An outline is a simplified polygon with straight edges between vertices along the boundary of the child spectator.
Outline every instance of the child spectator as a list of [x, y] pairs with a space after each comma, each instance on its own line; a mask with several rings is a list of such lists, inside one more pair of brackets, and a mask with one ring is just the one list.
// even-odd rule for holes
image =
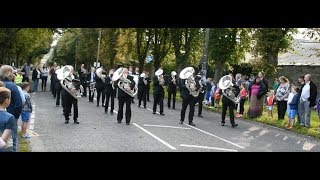
[[29, 94], [28, 93], [29, 89], [30, 91], [30, 84], [27, 82], [23, 82], [21, 86], [25, 97], [25, 102], [23, 106], [21, 117], [22, 121], [21, 130], [21, 134], [23, 138], [30, 138], [30, 135], [26, 133], [27, 127], [28, 127], [28, 123], [30, 119], [30, 117], [32, 110], [31, 99]]
[[214, 96], [215, 104], [214, 102], [215, 108], [219, 108], [220, 98], [221, 100], [221, 94], [219, 94], [220, 88], [218, 87], [218, 83], [217, 86], [215, 93], [215, 98]]
[[213, 107], [216, 107], [214, 106], [215, 102], [214, 104], [215, 98], [215, 92], [217, 88], [217, 86], [214, 80], [212, 82], [211, 94], [209, 95], [211, 95], [210, 100], [212, 108]]
[[245, 82], [241, 83], [240, 98], [240, 104], [239, 102], [240, 107], [240, 110], [236, 117], [241, 117], [243, 116], [244, 108], [245, 99], [246, 99], [248, 94], [247, 92], [245, 83], [243, 83]]
[[[288, 100], [289, 104], [289, 109], [288, 114], [289, 118], [287, 126], [286, 126], [288, 129], [292, 129], [294, 126], [295, 121], [295, 117], [297, 114], [299, 99], [298, 93], [299, 91], [299, 87], [293, 86], [291, 89], [291, 94], [290, 92]], [[292, 97], [293, 96], [292, 100], [289, 99], [291, 99], [290, 97], [290, 93]]]
[[15, 120], [14, 116], [6, 111], [6, 108], [10, 105], [11, 99], [11, 91], [8, 89], [4, 87], [0, 87], [0, 152], [13, 152], [12, 133], [15, 127]]
[[274, 92], [274, 90], [270, 90], [268, 94], [267, 101], [267, 105], [266, 105], [268, 112], [269, 116], [273, 117], [273, 111], [272, 113], [275, 98], [274, 95], [275, 90]]

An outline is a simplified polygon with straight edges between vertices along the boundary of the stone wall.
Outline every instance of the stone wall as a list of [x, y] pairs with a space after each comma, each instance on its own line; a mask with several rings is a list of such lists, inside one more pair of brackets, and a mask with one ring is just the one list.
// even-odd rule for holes
[[298, 78], [300, 74], [304, 74], [303, 75], [307, 74], [311, 74], [312, 78], [312, 81], [316, 84], [318, 92], [317, 98], [318, 97], [319, 99], [320, 95], [320, 66], [316, 66], [300, 65], [301, 66], [293, 65], [281, 65], [282, 69], [279, 72], [279, 76], [283, 75], [284, 76], [289, 79], [290, 83], [291, 84], [298, 85]]

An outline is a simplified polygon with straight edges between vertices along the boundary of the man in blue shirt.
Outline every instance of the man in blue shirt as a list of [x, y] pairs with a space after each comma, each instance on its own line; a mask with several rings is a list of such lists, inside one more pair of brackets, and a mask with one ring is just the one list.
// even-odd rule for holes
[[22, 109], [22, 101], [19, 90], [16, 84], [15, 84], [9, 80], [9, 78], [13, 73], [13, 69], [11, 66], [7, 65], [3, 65], [0, 69], [0, 78], [5, 85], [5, 87], [9, 89], [11, 92], [11, 102], [9, 106], [7, 108], [7, 112], [11, 114], [16, 118], [13, 132], [13, 151], [16, 152], [18, 144], [17, 141], [17, 122], [21, 113]]

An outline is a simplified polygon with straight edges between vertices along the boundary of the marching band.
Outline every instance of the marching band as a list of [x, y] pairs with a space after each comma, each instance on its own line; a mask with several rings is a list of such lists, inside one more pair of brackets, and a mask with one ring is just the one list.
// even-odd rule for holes
[[[134, 97], [137, 93], [139, 103], [137, 107], [142, 107], [147, 108], [148, 98], [151, 82], [148, 72], [144, 71], [140, 74], [137, 67], [135, 73], [132, 72], [132, 65], [129, 69], [121, 67], [115, 70], [110, 68], [108, 76], [102, 67], [96, 69], [92, 67], [89, 74], [82, 64], [78, 71], [79, 79], [74, 75], [72, 66], [64, 66], [60, 69], [56, 70], [54, 74], [55, 82], [60, 84], [62, 88], [57, 90], [57, 96], [60, 96], [60, 90], [62, 90], [62, 105], [64, 110], [65, 124], [69, 123], [69, 118], [71, 111], [71, 107], [74, 106], [74, 122], [78, 125], [78, 105], [77, 101], [79, 97], [86, 97], [87, 87], [89, 88], [89, 102], [94, 102], [94, 92], [97, 91], [97, 106], [99, 106], [100, 98], [102, 94], [102, 105], [106, 114], [108, 113], [110, 101], [110, 114], [113, 115], [114, 111], [114, 101], [115, 97], [119, 100], [118, 108], [117, 122], [121, 123], [123, 116], [123, 111], [124, 105], [126, 105], [125, 116], [126, 124], [130, 126], [131, 118], [131, 105]], [[160, 68], [154, 73], [153, 82], [153, 93], [154, 99], [152, 112], [156, 115], [157, 106], [160, 105], [160, 115], [165, 115], [164, 112], [163, 102], [165, 94], [165, 88], [167, 85], [168, 99], [167, 103], [168, 109], [175, 109], [177, 88], [179, 89], [182, 100], [182, 106], [179, 123], [183, 124], [187, 107], [189, 106], [189, 110], [188, 121], [189, 125], [194, 126], [193, 119], [196, 103], [199, 106], [198, 116], [202, 118], [202, 101], [203, 103], [206, 87], [206, 83], [201, 74], [196, 74], [194, 67], [186, 67], [180, 72], [178, 77], [176, 71], [171, 71], [170, 76], [164, 77], [164, 69]], [[219, 81], [220, 94], [224, 95], [223, 102], [223, 110], [222, 125], [224, 125], [225, 113], [228, 106], [232, 112], [233, 104], [237, 102], [237, 91], [233, 96], [229, 94], [234, 90], [232, 79], [223, 79], [227, 77], [225, 76]], [[237, 126], [234, 121], [231, 114], [231, 123], [233, 127]], [[56, 105], [59, 106], [59, 100], [57, 99]]]

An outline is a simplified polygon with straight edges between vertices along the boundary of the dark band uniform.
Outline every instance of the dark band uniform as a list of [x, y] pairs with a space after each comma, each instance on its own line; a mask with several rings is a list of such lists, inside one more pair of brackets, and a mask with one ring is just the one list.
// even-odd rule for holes
[[147, 84], [144, 83], [144, 79], [145, 81], [146, 79], [147, 78], [139, 77], [138, 86], [138, 96], [139, 102], [138, 106], [140, 107], [141, 105], [141, 101], [143, 101], [143, 105], [145, 109], [146, 107], [146, 101], [147, 99], [148, 85], [151, 83], [147, 81]]
[[[185, 83], [186, 80], [185, 79], [181, 80], [180, 81], [180, 86], [181, 96], [183, 100], [182, 104], [181, 115], [180, 124], [182, 124], [185, 118], [185, 114], [188, 104], [190, 109], [188, 118], [189, 122], [189, 125], [195, 126], [194, 122], [193, 124], [193, 119], [195, 107], [196, 101], [197, 103], [198, 98], [192, 96], [186, 86]], [[200, 86], [199, 81], [196, 81], [196, 90], [199, 90], [200, 88]]]
[[[65, 124], [68, 124], [69, 122], [69, 118], [71, 111], [72, 105], [73, 107], [73, 117], [74, 123], [79, 124], [78, 120], [78, 100], [72, 96], [72, 95], [63, 88], [62, 87], [62, 92], [63, 110], [65, 118]], [[75, 75], [74, 75], [76, 80], [78, 77]], [[80, 84], [80, 79], [79, 81], [79, 86]]]
[[110, 113], [113, 114], [114, 106], [114, 99], [115, 95], [114, 90], [112, 87], [112, 75], [110, 76], [106, 76], [105, 79], [105, 93], [106, 97], [105, 106], [105, 113], [109, 112], [108, 111], [109, 103], [109, 99], [111, 99], [111, 108]]
[[175, 76], [176, 82], [176, 84], [173, 83], [172, 80], [174, 78], [170, 77], [169, 76], [169, 81], [167, 90], [168, 92], [168, 100], [167, 104], [169, 109], [171, 108], [171, 96], [172, 98], [172, 108], [175, 109], [176, 95], [177, 89], [177, 85], [178, 81], [177, 76]]
[[[118, 123], [122, 123], [121, 122], [123, 118], [123, 109], [125, 103], [126, 105], [125, 117], [127, 125], [131, 124], [130, 123], [131, 117], [131, 105], [132, 97], [122, 90], [123, 89], [118, 88], [118, 92], [119, 108], [117, 118]], [[128, 75], [127, 78], [129, 80], [133, 83], [130, 84], [130, 88], [133, 89], [134, 89], [135, 85], [135, 83], [133, 79], [133, 76]], [[118, 82], [118, 81], [117, 80], [114, 84], [116, 87]]]
[[156, 75], [154, 78], [154, 99], [153, 110], [153, 114], [157, 113], [156, 112], [157, 106], [159, 103], [160, 107], [160, 114], [163, 115], [164, 115], [163, 110], [163, 105], [164, 93], [164, 89], [159, 83], [158, 77]]
[[[219, 94], [221, 94], [222, 96], [222, 118], [221, 125], [224, 126], [225, 122], [226, 113], [228, 106], [229, 108], [229, 110], [230, 122], [233, 128], [234, 127], [238, 126], [238, 124], [235, 124], [234, 117], [234, 115], [235, 103], [228, 98], [224, 96], [221, 89], [220, 88]], [[233, 82], [234, 86], [233, 86], [236, 98], [239, 95], [240, 91], [239, 85], [238, 87], [235, 82]]]

